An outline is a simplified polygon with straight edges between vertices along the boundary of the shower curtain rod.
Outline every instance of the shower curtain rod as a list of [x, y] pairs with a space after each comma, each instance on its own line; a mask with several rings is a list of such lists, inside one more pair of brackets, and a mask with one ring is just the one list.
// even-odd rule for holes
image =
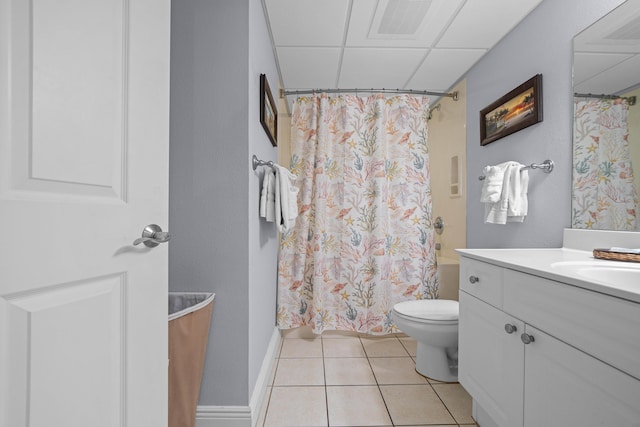
[[615, 95], [600, 94], [582, 93], [574, 93], [574, 97], [590, 98], [605, 99], [619, 99], [619, 98], [627, 100], [630, 106], [636, 105], [636, 96], [627, 97]]
[[299, 95], [319, 93], [355, 93], [359, 92], [380, 93], [414, 94], [421, 95], [429, 95], [449, 97], [456, 101], [458, 100], [458, 92], [456, 91], [450, 93], [444, 92], [436, 92], [424, 90], [400, 89], [386, 89], [314, 89], [310, 90], [286, 89], [280, 89], [280, 96], [283, 97], [287, 95]]

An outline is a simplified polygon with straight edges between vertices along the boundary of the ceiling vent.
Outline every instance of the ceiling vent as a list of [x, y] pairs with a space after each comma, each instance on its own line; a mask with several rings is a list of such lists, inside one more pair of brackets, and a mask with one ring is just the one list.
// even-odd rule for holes
[[629, 41], [634, 40], [640, 40], [640, 17], [638, 17], [628, 23], [620, 28], [612, 32], [612, 33], [605, 37], [606, 39], [615, 40], [625, 40]]
[[371, 28], [369, 35], [369, 39], [388, 39], [392, 40], [403, 39], [413, 39], [417, 38], [417, 34], [431, 5], [432, 0], [379, 0], [373, 19]]

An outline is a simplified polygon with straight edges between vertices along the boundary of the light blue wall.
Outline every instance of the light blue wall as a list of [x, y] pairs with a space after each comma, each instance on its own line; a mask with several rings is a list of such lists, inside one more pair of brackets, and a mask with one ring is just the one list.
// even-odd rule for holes
[[[570, 226], [572, 139], [572, 37], [621, 3], [621, 0], [544, 0], [530, 15], [467, 73], [467, 234], [468, 248], [523, 247], [560, 247], [562, 243], [562, 229]], [[484, 224], [484, 206], [479, 201], [482, 184], [477, 178], [482, 172], [484, 166], [514, 160], [524, 163], [540, 162], [550, 158], [557, 164], [554, 173], [547, 175], [539, 171], [530, 171], [529, 200], [529, 213], [524, 224], [511, 223], [504, 225]], [[509, 91], [538, 73], [543, 74], [543, 99], [544, 121], [482, 147], [479, 142], [479, 111]]]
[[[253, 389], [270, 339], [275, 328], [276, 316], [276, 295], [278, 238], [274, 223], [267, 223], [259, 218], [259, 196], [265, 168], [261, 167], [255, 172], [247, 164], [246, 170], [249, 175], [248, 197], [249, 201], [249, 271], [249, 368], [249, 394]], [[276, 65], [262, 6], [261, 0], [250, 0], [249, 11], [249, 73], [248, 77], [249, 97], [248, 124], [250, 155], [255, 154], [261, 159], [277, 161], [277, 149], [273, 147], [259, 121], [260, 106], [259, 101], [259, 74], [266, 74], [275, 103], [278, 99], [278, 77]]]
[[169, 256], [169, 281], [171, 290], [216, 292], [216, 296], [200, 400], [201, 405], [228, 406], [247, 406], [275, 321], [275, 308], [277, 244], [274, 230], [258, 221], [259, 176], [250, 169], [250, 158], [253, 152], [264, 159], [275, 159], [276, 153], [258, 123], [259, 99], [259, 73], [267, 73], [272, 84], [277, 83], [275, 61], [269, 43], [260, 0], [172, 0], [171, 87], [170, 228], [172, 235]]

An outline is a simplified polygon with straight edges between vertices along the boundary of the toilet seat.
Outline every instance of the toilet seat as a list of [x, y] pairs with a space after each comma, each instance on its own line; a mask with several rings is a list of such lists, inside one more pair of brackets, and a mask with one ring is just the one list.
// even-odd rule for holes
[[398, 315], [411, 320], [426, 323], [449, 324], [458, 324], [459, 308], [458, 301], [433, 299], [434, 300], [417, 300], [407, 301], [395, 304], [393, 310]]

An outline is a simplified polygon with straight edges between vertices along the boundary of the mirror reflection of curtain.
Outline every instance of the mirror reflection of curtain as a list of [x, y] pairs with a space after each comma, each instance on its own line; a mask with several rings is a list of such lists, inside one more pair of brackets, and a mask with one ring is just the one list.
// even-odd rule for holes
[[640, 231], [640, 224], [637, 218], [638, 210], [638, 194], [634, 182], [633, 169], [630, 155], [628, 121], [628, 102], [625, 98], [607, 99], [575, 98], [574, 141], [574, 158], [572, 227], [605, 230]]
[[324, 94], [296, 99], [292, 114], [292, 145], [291, 170], [297, 177], [299, 215], [294, 226], [281, 237], [278, 273], [278, 325], [282, 330], [310, 324], [316, 334], [326, 330], [344, 330], [375, 334], [397, 332], [391, 318], [391, 309], [395, 303], [405, 300], [439, 297], [432, 220], [429, 156], [427, 133], [428, 98], [405, 95], [386, 98], [382, 95], [363, 97], [349, 95], [334, 97]]

